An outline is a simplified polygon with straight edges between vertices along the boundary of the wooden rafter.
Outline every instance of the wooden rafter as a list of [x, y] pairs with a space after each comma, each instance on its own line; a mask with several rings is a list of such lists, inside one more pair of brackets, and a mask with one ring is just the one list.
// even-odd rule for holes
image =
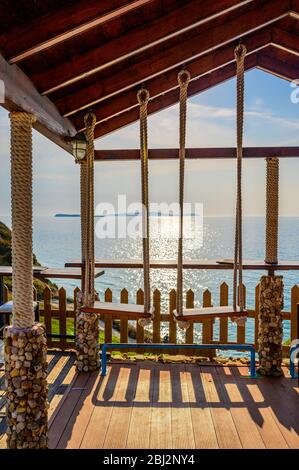
[[94, 28], [145, 5], [154, 0], [115, 0], [111, 6], [111, 0], [92, 0], [90, 1], [82, 0], [63, 8], [59, 9], [52, 13], [48, 14], [15, 28], [0, 36], [0, 41], [2, 52], [10, 63], [16, 63], [42, 51]]
[[[191, 75], [191, 80], [193, 81], [207, 74], [235, 61], [233, 44], [229, 44], [197, 59], [188, 63], [187, 68]], [[92, 108], [96, 116], [98, 124], [118, 114], [138, 106], [136, 96], [136, 90], [133, 88], [119, 95], [115, 95], [109, 99], [105, 100]], [[177, 79], [177, 70], [173, 69], [146, 82], [146, 87], [149, 91], [151, 99], [177, 88], [178, 84]], [[249, 55], [262, 49], [270, 45], [271, 41], [271, 30], [267, 27], [257, 33], [252, 34], [243, 38], [245, 44]], [[75, 115], [72, 119], [77, 129], [84, 130], [84, 120], [85, 110]]]
[[[282, 61], [275, 57], [275, 48], [271, 45], [259, 52], [253, 53], [247, 57], [245, 65], [246, 71], [256, 67], [276, 75], [287, 80], [293, 80], [299, 76], [299, 68], [288, 64], [288, 60]], [[235, 76], [235, 63], [230, 63], [199, 78], [190, 83], [188, 91], [188, 97], [192, 96], [212, 87], [218, 85]], [[139, 119], [138, 108], [136, 107], [122, 113], [97, 125], [95, 129], [95, 137], [98, 138], [110, 133]], [[148, 109], [150, 115], [175, 104], [178, 100], [178, 90], [173, 90], [150, 101]], [[267, 56], [267, 51], [272, 52], [272, 55]], [[284, 52], [286, 58], [291, 54]]]
[[252, 33], [269, 25], [288, 15], [289, 1], [274, 0], [270, 5], [267, 1], [261, 9], [247, 12], [233, 19], [206, 31], [171, 48], [162, 50], [158, 53], [138, 63], [126, 68], [113, 76], [113, 80], [109, 77], [105, 79], [95, 87], [94, 84], [84, 87], [56, 101], [58, 107], [63, 115], [69, 116], [87, 107], [93, 106], [97, 103], [114, 95], [146, 81], [158, 75], [166, 72], [172, 68], [177, 67], [203, 55], [211, 52], [229, 43], [237, 40], [244, 35]]
[[5, 101], [3, 105], [8, 111], [21, 110], [34, 114], [38, 120], [33, 126], [70, 153], [70, 145], [65, 139], [65, 137], [73, 137], [77, 132], [70, 120], [61, 116], [59, 112], [52, 102], [46, 97], [40, 95], [28, 77], [21, 71], [17, 65], [11, 65], [6, 62], [4, 58], [0, 54], [0, 80], [4, 82], [5, 96]]
[[[268, 158], [272, 156], [283, 158], [290, 158], [299, 157], [299, 147], [245, 147], [243, 150], [243, 157], [248, 159], [257, 158]], [[225, 148], [186, 148], [186, 159], [229, 159], [236, 158], [236, 149], [227, 147]], [[95, 150], [95, 161], [102, 161], [100, 162], [111, 161], [140, 160], [140, 149], [115, 149], [111, 150], [107, 150]], [[149, 159], [156, 160], [162, 160], [179, 159], [179, 153], [178, 149], [172, 148], [164, 149], [149, 149], [148, 153]]]
[[299, 56], [299, 39], [297, 34], [291, 33], [282, 29], [278, 28], [273, 28], [272, 33], [272, 43], [283, 50]]
[[252, 2], [252, 0], [223, 0], [220, 2], [206, 2], [206, 0], [195, 0], [175, 10], [168, 13], [157, 19], [144, 24], [98, 47], [79, 55], [75, 56], [67, 63], [59, 64], [55, 67], [40, 72], [33, 75], [33, 80], [46, 95], [60, 88], [75, 82], [102, 70], [162, 42], [214, 19], [219, 15], [224, 15], [234, 9], [239, 8]]
[[[190, 83], [188, 90], [188, 97], [192, 96], [228, 80], [234, 76], [236, 71], [235, 63], [231, 63], [221, 68], [214, 71]], [[132, 109], [120, 114], [96, 126], [95, 131], [95, 138], [98, 138], [108, 134], [120, 128], [128, 125], [139, 119], [139, 111], [137, 107]], [[178, 102], [178, 90], [173, 90], [150, 101], [148, 107], [148, 115], [153, 114]], [[255, 67], [257, 63], [257, 58], [255, 53], [249, 56], [245, 65], [245, 69], [248, 70]]]

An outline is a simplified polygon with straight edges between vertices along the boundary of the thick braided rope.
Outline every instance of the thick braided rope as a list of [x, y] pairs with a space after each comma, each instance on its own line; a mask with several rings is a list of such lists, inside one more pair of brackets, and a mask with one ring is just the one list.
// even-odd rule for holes
[[266, 158], [267, 171], [266, 182], [266, 251], [265, 262], [273, 264], [277, 263], [278, 255], [278, 227], [279, 205], [279, 159], [276, 157]]
[[95, 290], [94, 286], [95, 276], [94, 237], [94, 130], [96, 122], [96, 118], [94, 114], [90, 112], [85, 115], [84, 121], [86, 128], [87, 143], [86, 158], [86, 199], [87, 203], [86, 218], [86, 243], [85, 266], [85, 278], [84, 301], [84, 305], [93, 305], [95, 298]]
[[[82, 160], [84, 161], [80, 161], [80, 191], [81, 213], [81, 247], [82, 261], [84, 264], [84, 270], [85, 268], [86, 259], [87, 251], [87, 165], [86, 160]], [[82, 293], [84, 290], [86, 285], [82, 285]], [[85, 280], [85, 275], [84, 278]]]
[[149, 228], [149, 199], [148, 176], [148, 145], [147, 122], [147, 107], [149, 99], [149, 91], [143, 88], [137, 92], [137, 98], [140, 109], [140, 147], [141, 169], [141, 182], [142, 204], [143, 241], [143, 264], [144, 286], [144, 312], [149, 313], [151, 308], [150, 287], [150, 276], [149, 235], [150, 237]]
[[32, 268], [32, 155], [32, 125], [35, 121], [35, 117], [25, 112], [13, 112], [10, 114], [11, 130], [11, 186], [12, 190], [11, 195], [12, 219], [12, 267], [13, 313], [13, 326], [20, 328], [28, 328], [32, 327], [34, 320], [32, 288], [33, 277]]
[[179, 103], [180, 103], [179, 117], [180, 121], [179, 126], [179, 207], [180, 205], [179, 214], [179, 225], [178, 248], [177, 277], [177, 287], [176, 308], [178, 313], [181, 314], [183, 310], [183, 222], [184, 216], [183, 212], [184, 208], [184, 189], [185, 167], [185, 153], [186, 131], [187, 103], [187, 92], [190, 79], [190, 73], [186, 70], [181, 70], [178, 75], [178, 81], [180, 89]]
[[[235, 48], [235, 57], [237, 65], [237, 114], [236, 118], [237, 136], [237, 189], [236, 212], [235, 241], [234, 266], [233, 283], [233, 305], [235, 310], [238, 302], [241, 309], [241, 311], [244, 307], [243, 291], [242, 287], [243, 279], [242, 271], [243, 267], [242, 254], [242, 168], [243, 146], [243, 134], [244, 112], [244, 62], [247, 50], [242, 43]], [[238, 283], [239, 285], [239, 301], [237, 298]]]

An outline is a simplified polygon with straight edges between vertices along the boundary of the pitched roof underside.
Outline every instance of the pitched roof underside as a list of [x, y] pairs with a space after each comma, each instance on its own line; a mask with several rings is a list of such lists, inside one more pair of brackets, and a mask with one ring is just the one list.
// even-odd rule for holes
[[67, 126], [66, 135], [73, 129], [77, 132], [84, 130], [83, 116], [90, 107], [98, 118], [94, 136], [98, 138], [137, 120], [139, 115], [136, 97], [137, 90], [144, 84], [150, 92], [149, 114], [154, 113], [178, 102], [177, 72], [184, 66], [190, 71], [192, 78], [188, 94], [192, 96], [235, 76], [234, 46], [242, 39], [247, 48], [246, 69], [258, 68], [288, 80], [299, 78], [299, 0], [220, 0], [216, 2], [201, 0], [123, 0], [38, 1], [34, 0], [0, 1], [0, 50], [3, 57], [13, 69], [20, 69], [32, 82], [41, 98], [54, 104]]

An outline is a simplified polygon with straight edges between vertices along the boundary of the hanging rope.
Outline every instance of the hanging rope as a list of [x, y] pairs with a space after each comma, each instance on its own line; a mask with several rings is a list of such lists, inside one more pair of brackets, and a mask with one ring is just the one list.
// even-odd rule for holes
[[86, 217], [86, 227], [85, 234], [82, 239], [85, 243], [84, 257], [85, 261], [85, 278], [84, 301], [85, 306], [90, 306], [94, 304], [95, 297], [94, 278], [95, 280], [94, 269], [95, 262], [94, 255], [94, 130], [96, 122], [96, 118], [94, 114], [88, 111], [84, 118], [87, 139], [86, 162], [86, 202], [87, 200], [86, 215], [84, 210], [83, 212], [83, 217]]
[[179, 119], [180, 119], [179, 130], [179, 204], [180, 208], [179, 219], [178, 253], [177, 276], [177, 291], [176, 306], [177, 312], [182, 313], [183, 307], [183, 220], [184, 190], [185, 156], [186, 125], [187, 105], [187, 91], [191, 76], [187, 70], [181, 70], [178, 75], [178, 81], [180, 89], [180, 93], [179, 100], [180, 104]]
[[36, 120], [34, 116], [25, 112], [12, 112], [10, 115], [11, 127], [11, 186], [12, 190], [11, 195], [12, 219], [12, 270], [13, 274], [12, 279], [13, 303], [13, 325], [18, 328], [31, 328], [34, 322], [32, 287], [33, 280], [32, 265], [32, 153], [32, 125]]
[[[242, 274], [243, 263], [242, 258], [242, 167], [243, 145], [243, 133], [244, 111], [244, 62], [247, 50], [243, 44], [239, 44], [234, 50], [237, 67], [237, 114], [236, 118], [237, 136], [237, 189], [236, 212], [235, 239], [234, 267], [233, 280], [233, 306], [236, 310], [238, 302], [241, 310], [241, 312], [244, 308], [244, 304], [242, 282], [243, 277]], [[239, 295], [236, 294], [239, 289]]]
[[266, 182], [266, 251], [265, 262], [268, 263], [273, 264], [277, 263], [278, 243], [278, 226], [279, 204], [279, 159], [276, 157], [266, 158], [267, 171]]
[[140, 108], [140, 147], [141, 169], [141, 181], [142, 203], [143, 242], [143, 263], [144, 285], [144, 309], [145, 313], [149, 313], [151, 308], [150, 289], [150, 269], [149, 246], [149, 200], [148, 177], [148, 147], [147, 124], [147, 107], [149, 99], [149, 91], [143, 88], [137, 92], [137, 98]]
[[[87, 249], [87, 165], [86, 160], [82, 160], [84, 161], [80, 161], [80, 191], [81, 213], [81, 244], [82, 262], [84, 265], [84, 272], [85, 268]], [[83, 283], [82, 288], [82, 293], [85, 288], [85, 274], [82, 280]]]

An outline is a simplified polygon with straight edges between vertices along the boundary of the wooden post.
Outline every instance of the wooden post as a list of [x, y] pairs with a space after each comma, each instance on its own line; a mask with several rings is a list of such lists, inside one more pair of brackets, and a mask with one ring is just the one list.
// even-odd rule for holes
[[32, 239], [32, 125], [35, 121], [35, 117], [25, 112], [14, 112], [10, 114], [11, 126], [11, 179], [12, 201], [12, 254], [13, 318], [12, 325], [5, 328], [5, 365], [7, 388], [7, 446], [11, 449], [23, 449], [28, 448], [35, 449], [46, 448], [48, 436], [47, 413], [48, 406], [47, 401], [48, 390], [47, 385], [47, 344], [44, 325], [34, 322], [33, 298]]
[[[269, 269], [268, 276], [262, 276], [260, 284], [259, 301], [259, 333], [258, 337], [259, 353], [259, 372], [264, 375], [268, 375], [277, 376], [282, 375], [281, 363], [282, 359], [282, 339], [283, 335], [282, 322], [283, 294], [283, 281], [282, 276], [275, 276], [273, 270]], [[278, 260], [278, 243], [279, 189], [279, 161], [277, 157], [271, 157], [266, 160], [267, 169], [266, 182], [266, 238], [265, 261], [270, 264], [276, 264]]]

